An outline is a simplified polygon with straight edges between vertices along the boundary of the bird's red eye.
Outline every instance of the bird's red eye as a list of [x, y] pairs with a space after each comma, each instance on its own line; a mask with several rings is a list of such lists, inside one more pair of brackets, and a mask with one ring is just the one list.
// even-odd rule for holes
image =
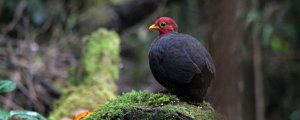
[[161, 27], [163, 27], [167, 25], [167, 23], [166, 22], [162, 22], [158, 25]]

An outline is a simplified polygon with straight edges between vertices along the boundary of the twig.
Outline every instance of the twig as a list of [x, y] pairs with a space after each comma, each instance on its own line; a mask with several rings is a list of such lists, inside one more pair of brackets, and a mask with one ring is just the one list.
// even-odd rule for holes
[[[265, 110], [264, 97], [263, 84], [262, 59], [262, 53], [260, 39], [259, 40], [257, 33], [258, 35], [257, 29], [254, 29], [253, 32], [254, 36], [253, 34], [253, 61], [254, 79], [254, 88], [256, 107], [256, 120], [265, 120], [265, 114], [264, 116]], [[256, 26], [253, 27], [257, 27], [257, 24]]]
[[12, 93], [9, 93], [8, 96], [10, 97], [4, 97], [0, 95], [0, 101], [5, 101], [4, 104], [4, 108], [7, 109], [24, 109], [22, 107], [18, 105], [14, 102], [12, 101], [14, 100], [10, 99], [11, 97], [9, 96], [12, 96]]
[[6, 34], [13, 29], [14, 29], [14, 28], [22, 16], [23, 12], [25, 9], [28, 3], [28, 0], [21, 0], [17, 7], [15, 11], [13, 20], [2, 30], [2, 33], [5, 35]]

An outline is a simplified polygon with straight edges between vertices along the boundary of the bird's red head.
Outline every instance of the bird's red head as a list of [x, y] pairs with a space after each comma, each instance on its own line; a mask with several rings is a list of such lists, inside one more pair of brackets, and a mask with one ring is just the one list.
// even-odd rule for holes
[[148, 29], [150, 30], [154, 30], [154, 29], [159, 31], [160, 36], [168, 34], [172, 32], [177, 31], [177, 25], [175, 21], [171, 18], [167, 17], [161, 17], [157, 19], [154, 24], [149, 27]]

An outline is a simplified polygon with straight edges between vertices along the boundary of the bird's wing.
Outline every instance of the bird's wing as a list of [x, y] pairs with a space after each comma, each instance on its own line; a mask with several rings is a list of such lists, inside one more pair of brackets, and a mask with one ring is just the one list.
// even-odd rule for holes
[[[196, 65], [201, 68], [202, 73], [205, 72], [207, 72], [211, 74], [215, 74], [215, 68], [214, 63], [209, 53], [205, 47], [199, 42], [190, 42], [186, 43], [188, 44], [186, 48], [185, 49], [187, 56], [190, 56], [191, 60], [192, 61], [196, 63], [193, 65]], [[198, 41], [195, 39], [191, 41]]]
[[211, 58], [209, 54], [205, 48], [195, 39], [193, 37], [187, 36], [189, 37], [183, 37], [173, 38], [174, 42], [174, 43], [167, 48], [166, 56], [164, 60], [162, 65], [168, 70], [166, 71], [169, 78], [175, 82], [180, 83], [191, 83], [191, 81], [195, 75], [201, 75], [201, 74], [209, 72], [209, 74], [214, 74], [214, 66]]

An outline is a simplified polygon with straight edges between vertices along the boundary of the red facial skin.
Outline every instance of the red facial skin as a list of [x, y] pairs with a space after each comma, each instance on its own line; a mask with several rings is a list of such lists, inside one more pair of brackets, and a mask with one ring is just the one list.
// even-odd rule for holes
[[149, 27], [150, 30], [155, 29], [159, 31], [159, 35], [161, 36], [174, 32], [178, 31], [177, 30], [177, 25], [175, 21], [171, 18], [167, 17], [161, 17], [157, 19], [153, 25]]

